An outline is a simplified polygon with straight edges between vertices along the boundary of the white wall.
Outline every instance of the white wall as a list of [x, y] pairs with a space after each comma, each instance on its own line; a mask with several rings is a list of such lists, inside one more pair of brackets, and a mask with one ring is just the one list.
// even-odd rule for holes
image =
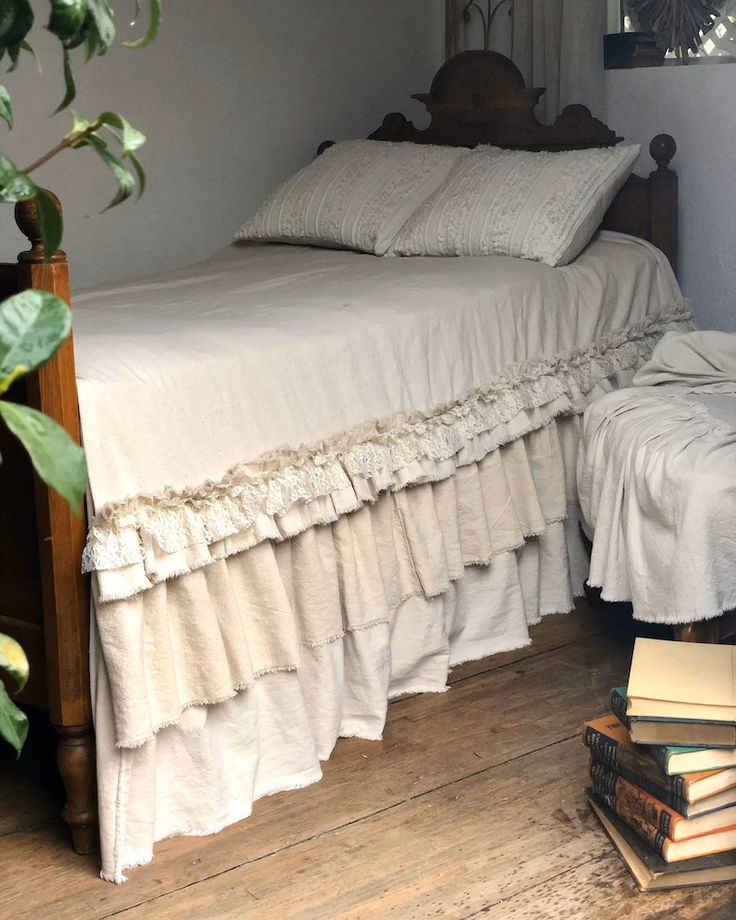
[[693, 302], [698, 322], [704, 327], [736, 331], [736, 127], [736, 64], [711, 64], [672, 66], [611, 71], [606, 72], [606, 122], [629, 141], [642, 143], [644, 151], [637, 171], [646, 175], [654, 165], [648, 154], [649, 140], [660, 131], [673, 134], [679, 147], [673, 165], [680, 177], [680, 279], [684, 292]]
[[[148, 172], [148, 188], [139, 203], [128, 202], [104, 214], [98, 214], [114, 194], [115, 184], [91, 150], [66, 152], [34, 176], [61, 197], [67, 218], [64, 246], [70, 257], [75, 288], [173, 268], [204, 257], [228, 242], [243, 220], [278, 182], [310, 160], [321, 140], [364, 136], [377, 127], [386, 112], [400, 110], [421, 122], [423, 109], [409, 99], [410, 93], [427, 91], [432, 75], [444, 57], [444, 1], [438, 0], [168, 0], [161, 34], [155, 43], [142, 51], [116, 47], [105, 57], [77, 67], [79, 95], [73, 107], [89, 118], [106, 109], [118, 110], [149, 136], [141, 154]], [[22, 168], [55, 143], [69, 129], [70, 114], [47, 117], [61, 99], [59, 47], [39, 28], [33, 40], [44, 67], [40, 76], [31, 58], [24, 59], [18, 72], [4, 76], [17, 110], [16, 127], [2, 138], [0, 145]], [[0, 228], [1, 259], [12, 259], [23, 245], [7, 205]], [[132, 34], [124, 19], [132, 3], [117, 2], [120, 39]], [[39, 20], [48, 15], [48, 2], [35, 0]]]

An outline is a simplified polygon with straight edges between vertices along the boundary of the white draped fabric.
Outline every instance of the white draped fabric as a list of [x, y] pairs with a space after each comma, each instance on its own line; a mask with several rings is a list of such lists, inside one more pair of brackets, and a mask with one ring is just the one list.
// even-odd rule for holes
[[688, 333], [669, 333], [661, 340], [649, 362], [635, 375], [636, 386], [607, 395], [586, 411], [578, 475], [580, 502], [594, 542], [589, 583], [602, 589], [604, 600], [632, 601], [637, 619], [677, 624], [710, 619], [736, 606], [736, 334], [697, 331]]
[[[548, 88], [540, 101], [539, 112], [541, 120], [552, 121], [567, 104], [583, 103], [599, 118], [603, 108], [603, 36], [606, 30], [607, 6], [602, 0], [513, 0], [511, 31], [505, 29], [502, 14], [496, 16], [497, 39], [493, 47], [510, 57], [523, 73], [528, 86]], [[452, 54], [477, 46], [477, 29], [466, 27], [461, 16], [468, 0], [448, 0], [448, 51]], [[485, 10], [485, 0], [480, 0], [480, 4]]]
[[95, 577], [93, 666], [103, 877], [122, 882], [124, 868], [150, 860], [154, 841], [176, 834], [207, 834], [248, 815], [257, 797], [318, 780], [320, 765], [340, 736], [381, 737], [388, 699], [399, 693], [444, 690], [449, 666], [528, 643], [527, 625], [545, 614], [569, 610], [585, 570], [576, 536], [575, 469], [580, 415], [589, 402], [630, 381], [664, 331], [689, 328], [689, 312], [665, 257], [646, 242], [602, 233], [572, 265], [556, 269], [511, 258], [381, 259], [362, 254], [272, 245], [233, 246], [206, 263], [164, 277], [87, 294], [77, 300], [76, 337], [81, 415], [95, 506], [86, 560]]

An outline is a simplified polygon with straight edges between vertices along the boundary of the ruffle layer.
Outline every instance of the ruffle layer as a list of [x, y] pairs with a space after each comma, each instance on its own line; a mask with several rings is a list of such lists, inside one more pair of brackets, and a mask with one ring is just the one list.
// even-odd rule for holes
[[[443, 594], [473, 565], [488, 565], [497, 555], [522, 547], [528, 538], [562, 522], [575, 495], [574, 472], [580, 424], [578, 415], [555, 421], [487, 454], [482, 460], [458, 468], [452, 477], [394, 492], [383, 492], [375, 501], [323, 527], [313, 527], [285, 542], [263, 541], [249, 551], [219, 559], [184, 578], [167, 580], [132, 598], [96, 605], [96, 619], [111, 689], [118, 747], [138, 747], [166, 725], [175, 724], [188, 707], [225, 701], [266, 673], [300, 669], [304, 647], [318, 648], [380, 624], [390, 624], [390, 613], [411, 597], [432, 598]], [[368, 672], [378, 664], [367, 660], [364, 665]]]
[[409, 485], [446, 480], [461, 468], [476, 463], [497, 448], [545, 425], [558, 416], [581, 412], [592, 397], [611, 390], [606, 378], [638, 367], [651, 353], [660, 336], [667, 330], [690, 328], [690, 308], [683, 303], [640, 324], [603, 336], [588, 348], [569, 351], [550, 359], [515, 365], [488, 386], [429, 412], [400, 414], [343, 433], [331, 439], [295, 450], [285, 449], [233, 468], [220, 482], [207, 482], [194, 489], [170, 490], [155, 496], [140, 496], [107, 505], [93, 518], [83, 559], [83, 570], [95, 572], [98, 604], [129, 597], [170, 579], [196, 570], [270, 540], [283, 541], [318, 525], [334, 523], [387, 491], [397, 492]]

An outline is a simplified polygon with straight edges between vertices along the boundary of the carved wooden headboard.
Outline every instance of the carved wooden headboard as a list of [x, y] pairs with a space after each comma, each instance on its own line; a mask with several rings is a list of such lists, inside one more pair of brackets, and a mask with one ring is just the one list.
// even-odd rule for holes
[[[623, 140], [581, 105], [568, 105], [552, 125], [540, 124], [533, 111], [545, 88], [527, 88], [522, 74], [509, 58], [491, 51], [468, 51], [451, 58], [437, 71], [428, 94], [417, 94], [412, 97], [425, 105], [432, 119], [427, 129], [418, 129], [400, 113], [389, 114], [370, 138], [376, 140], [473, 147], [479, 144], [490, 144], [511, 149], [552, 151], [611, 146]], [[676, 153], [676, 143], [670, 135], [660, 133], [650, 143], [650, 152], [658, 167], [647, 179], [632, 175], [605, 216], [602, 226], [649, 240], [663, 251], [677, 272], [678, 228], [678, 178], [668, 165]]]

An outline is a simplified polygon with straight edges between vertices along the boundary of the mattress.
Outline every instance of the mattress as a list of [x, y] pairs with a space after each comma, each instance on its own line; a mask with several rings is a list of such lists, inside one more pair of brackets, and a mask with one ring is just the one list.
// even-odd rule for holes
[[451, 665], [528, 643], [528, 625], [547, 614], [569, 610], [585, 564], [576, 541], [575, 465], [580, 415], [590, 401], [629, 381], [665, 330], [689, 328], [689, 312], [663, 254], [640, 240], [603, 232], [572, 265], [557, 269], [504, 257], [453, 259], [382, 259], [350, 252], [271, 245], [233, 246], [197, 266], [156, 279], [86, 293], [75, 300], [75, 334], [81, 419], [90, 472], [92, 507], [85, 567], [94, 574], [93, 694], [97, 735], [103, 877], [121, 882], [124, 868], [150, 860], [154, 841], [173, 834], [206, 834], [247, 815], [258, 796], [311, 783], [340, 735], [380, 739], [388, 698], [401, 692], [442, 691]]

